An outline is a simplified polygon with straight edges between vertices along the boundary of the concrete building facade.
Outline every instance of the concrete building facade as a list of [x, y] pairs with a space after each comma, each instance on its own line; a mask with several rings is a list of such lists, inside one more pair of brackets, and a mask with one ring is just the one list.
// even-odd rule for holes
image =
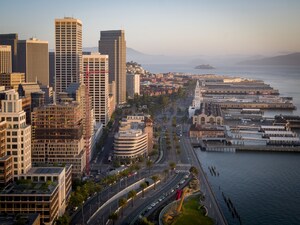
[[112, 115], [115, 111], [116, 107], [116, 88], [115, 81], [111, 81], [113, 82], [109, 83], [109, 102], [108, 107], [109, 105], [108, 114], [109, 112], [109, 117], [110, 119]]
[[43, 85], [49, 86], [49, 61], [48, 42], [39, 40], [35, 38], [32, 38], [28, 40], [22, 40], [18, 41], [18, 72], [22, 72], [25, 73], [26, 79], [25, 77], [26, 82], [37, 82]]
[[40, 220], [41, 224], [49, 225], [53, 224], [59, 215], [59, 186], [56, 182], [46, 183], [45, 181], [41, 182], [32, 182], [25, 180], [21, 180], [8, 186], [0, 192], [0, 212], [10, 215], [15, 214], [25, 213], [26, 214], [35, 212], [40, 214]]
[[134, 96], [135, 94], [140, 95], [140, 75], [138, 74], [127, 74], [126, 78], [126, 82], [127, 94], [129, 98], [134, 98]]
[[68, 87], [70, 83], [80, 83], [80, 72], [82, 72], [82, 22], [76, 18], [66, 17], [62, 19], [55, 19], [55, 90], [57, 93], [62, 92]]
[[24, 83], [25, 81], [25, 74], [23, 73], [3, 73], [1, 74], [0, 75], [0, 86], [5, 86], [5, 88], [6, 90], [13, 89], [17, 91], [20, 83]]
[[72, 172], [74, 177], [80, 177], [85, 170], [86, 162], [85, 143], [83, 131], [83, 117], [81, 108], [79, 103], [76, 102], [72, 103], [66, 103], [47, 105], [35, 108], [32, 113], [32, 161], [34, 165], [45, 164], [57, 164], [55, 163], [72, 165]]
[[7, 149], [7, 155], [11, 155], [13, 158], [13, 176], [18, 175], [26, 173], [31, 167], [31, 126], [26, 124], [26, 114], [22, 107], [22, 101], [19, 97], [19, 94], [14, 90], [9, 90], [4, 92], [5, 94], [5, 99], [1, 101], [1, 109], [0, 116], [2, 121], [6, 121], [7, 125], [6, 133]]
[[22, 175], [19, 176], [14, 179], [15, 181], [22, 180], [29, 180], [33, 182], [43, 183], [47, 182], [52, 183], [57, 183], [58, 187], [58, 216], [62, 216], [64, 214], [67, 204], [67, 202], [70, 196], [72, 189], [72, 166], [68, 166], [66, 167], [32, 167], [26, 174]]
[[93, 53], [90, 55], [83, 55], [84, 80], [84, 84], [88, 85], [89, 91], [89, 96], [91, 97], [91, 101], [94, 112], [95, 119], [96, 123], [102, 123], [105, 127], [109, 121], [109, 104], [108, 100], [109, 96], [108, 77], [109, 76], [108, 71], [108, 55], [101, 55], [98, 53]]
[[193, 124], [200, 125], [204, 125], [208, 124], [213, 125], [223, 125], [224, 121], [222, 114], [221, 108], [219, 104], [215, 104], [210, 102], [204, 102], [200, 104], [200, 109], [195, 110], [195, 114], [192, 118]]
[[99, 43], [99, 52], [109, 56], [109, 83], [115, 80], [116, 84], [116, 104], [122, 104], [126, 103], [126, 51], [125, 30], [110, 30], [108, 31], [101, 31], [101, 35]]
[[7, 155], [6, 144], [6, 121], [3, 120], [2, 122], [0, 119], [0, 187], [4, 187], [5, 186], [12, 181], [13, 177], [13, 168], [12, 157], [11, 155]]
[[146, 157], [151, 151], [153, 147], [153, 126], [152, 121], [149, 117], [142, 115], [131, 115], [133, 116], [128, 116], [120, 121], [119, 132], [115, 134], [114, 139], [114, 157], [120, 159], [120, 160], [124, 159], [128, 159], [133, 160], [139, 157]]
[[0, 74], [3, 73], [11, 73], [12, 71], [12, 63], [11, 50], [11, 46], [7, 45], [0, 45]]

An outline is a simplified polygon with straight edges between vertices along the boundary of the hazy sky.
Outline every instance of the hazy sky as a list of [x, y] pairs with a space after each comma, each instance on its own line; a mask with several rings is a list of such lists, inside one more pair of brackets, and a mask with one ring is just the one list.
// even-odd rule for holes
[[72, 16], [79, 19], [83, 22], [83, 47], [97, 46], [100, 35], [100, 30], [119, 29], [124, 29], [128, 46], [145, 53], [154, 54], [179, 55], [226, 54], [269, 54], [300, 51], [300, 0], [209, 0], [205, 1], [199, 0], [121, 0], [25, 0], [0, 0], [0, 33], [18, 33], [21, 40], [33, 37], [49, 41], [49, 48], [54, 48], [54, 19], [66, 16]]

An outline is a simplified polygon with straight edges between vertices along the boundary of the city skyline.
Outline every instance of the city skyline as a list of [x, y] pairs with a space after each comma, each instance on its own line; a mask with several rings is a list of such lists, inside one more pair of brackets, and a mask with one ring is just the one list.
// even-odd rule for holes
[[72, 1], [72, 7], [69, 7], [71, 1], [64, 1], [57, 6], [56, 1], [42, 3], [35, 1], [26, 2], [18, 1], [2, 3], [0, 20], [10, 22], [2, 24], [0, 33], [18, 33], [21, 39], [27, 39], [33, 37], [49, 41], [49, 49], [54, 49], [54, 19], [66, 16], [72, 16], [81, 20], [83, 24], [83, 47], [96, 47], [100, 30], [126, 30], [128, 46], [142, 52], [149, 54], [179, 55], [220, 54], [277, 54], [300, 51], [300, 46], [298, 41], [300, 37], [300, 32], [297, 28], [297, 23], [300, 19], [300, 1], [250, 1], [252, 2], [230, 0], [221, 2], [191, 1], [186, 2], [174, 1], [158, 1], [144, 2], [132, 1], [128, 2], [118, 1], [103, 2], [99, 1], [90, 1], [89, 4], [79, 1]]

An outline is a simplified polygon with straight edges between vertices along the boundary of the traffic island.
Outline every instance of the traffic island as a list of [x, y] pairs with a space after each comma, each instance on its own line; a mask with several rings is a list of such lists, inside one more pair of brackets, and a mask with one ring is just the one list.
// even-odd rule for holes
[[198, 180], [194, 178], [190, 181], [189, 186], [183, 189], [180, 193], [179, 199], [175, 201], [166, 206], [161, 212], [159, 218], [159, 225], [178, 225], [183, 224], [187, 225], [192, 224], [192, 225], [196, 224], [213, 225], [213, 220], [207, 216], [208, 212], [202, 203], [204, 196], [200, 193], [199, 188], [199, 184]]

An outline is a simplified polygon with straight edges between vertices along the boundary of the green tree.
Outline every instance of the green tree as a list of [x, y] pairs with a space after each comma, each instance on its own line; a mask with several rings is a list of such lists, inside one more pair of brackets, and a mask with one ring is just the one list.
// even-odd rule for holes
[[113, 225], [114, 225], [116, 220], [118, 220], [118, 214], [114, 212], [115, 213], [111, 213], [108, 218], [113, 221]]
[[190, 170], [189, 170], [193, 175], [197, 176], [198, 174], [198, 170], [195, 166], [191, 166]]
[[140, 184], [140, 188], [142, 189], [142, 197], [144, 197], [144, 190], [147, 186], [147, 183], [144, 182]]
[[170, 162], [169, 165], [170, 169], [173, 171], [176, 167], [176, 163], [174, 162]]
[[151, 178], [154, 182], [154, 191], [156, 188], [156, 183], [159, 179], [159, 176], [155, 175], [154, 174]]
[[130, 190], [132, 191], [129, 191], [128, 195], [128, 199], [130, 199], [131, 197], [132, 201], [132, 208], [134, 205], [134, 199], [136, 196], [137, 192], [134, 190]]
[[70, 216], [65, 213], [65, 214], [57, 219], [56, 222], [57, 225], [69, 225], [71, 221], [70, 218]]
[[69, 202], [70, 206], [73, 207], [78, 207], [84, 200], [84, 198], [81, 193], [77, 192], [73, 192], [71, 195]]
[[149, 170], [149, 175], [150, 173], [150, 171], [153, 165], [153, 162], [151, 160], [147, 160], [146, 163], [146, 165]]
[[164, 95], [161, 95], [160, 99], [160, 103], [163, 107], [164, 109], [169, 103], [169, 97]]
[[179, 86], [177, 93], [178, 97], [182, 98], [183, 96], [184, 98], [184, 92], [182, 88], [180, 87]]
[[121, 209], [121, 218], [123, 215], [123, 210], [124, 212], [123, 208], [127, 205], [127, 199], [126, 198], [123, 198], [119, 199], [119, 207], [121, 207], [120, 211]]
[[172, 126], [175, 127], [176, 127], [177, 123], [175, 115], [172, 119]]

